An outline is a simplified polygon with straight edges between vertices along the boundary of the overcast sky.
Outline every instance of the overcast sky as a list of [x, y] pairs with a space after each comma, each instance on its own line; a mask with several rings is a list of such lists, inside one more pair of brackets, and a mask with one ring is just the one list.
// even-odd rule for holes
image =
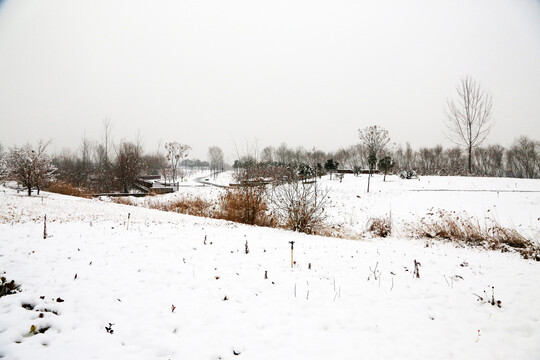
[[358, 143], [357, 130], [373, 124], [387, 128], [396, 144], [408, 142], [414, 147], [452, 144], [444, 137], [443, 110], [447, 99], [455, 96], [460, 77], [469, 74], [492, 94], [494, 127], [487, 142], [508, 146], [519, 134], [540, 140], [540, 0], [525, 0], [321, 1], [315, 0], [231, 1], [131, 0], [0, 0], [0, 143], [7, 147], [43, 138], [54, 138], [54, 150], [79, 147], [82, 136], [99, 141], [105, 117], [112, 119], [114, 140], [133, 140], [140, 130], [147, 151], [155, 151], [160, 142], [177, 141], [193, 146], [193, 156], [205, 159], [208, 146], [220, 145], [232, 160], [235, 142], [241, 150], [248, 144], [301, 146], [329, 151]]

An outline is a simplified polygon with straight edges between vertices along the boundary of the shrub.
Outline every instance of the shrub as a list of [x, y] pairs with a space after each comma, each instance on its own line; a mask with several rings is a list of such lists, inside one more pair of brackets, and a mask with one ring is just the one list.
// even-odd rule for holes
[[265, 200], [266, 188], [264, 185], [245, 185], [240, 187], [228, 190], [219, 198], [220, 211], [217, 216], [222, 219], [253, 225], [270, 226], [275, 222], [267, 213], [268, 207]]
[[306, 183], [297, 181], [275, 187], [272, 193], [271, 201], [273, 206], [273, 210], [279, 215], [286, 227], [292, 230], [311, 234], [315, 233], [322, 225], [326, 217], [324, 210], [327, 200], [328, 190], [322, 190], [317, 183]]
[[391, 235], [392, 231], [392, 225], [390, 217], [378, 217], [380, 218], [373, 217], [368, 222], [368, 230], [374, 235], [378, 237], [386, 237]]

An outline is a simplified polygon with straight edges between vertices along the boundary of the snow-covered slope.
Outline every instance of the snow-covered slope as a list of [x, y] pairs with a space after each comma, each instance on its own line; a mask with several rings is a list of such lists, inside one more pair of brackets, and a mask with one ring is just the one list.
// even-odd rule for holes
[[[537, 359], [540, 351], [540, 263], [521, 259], [518, 255], [457, 247], [453, 244], [396, 238], [355, 241], [303, 235], [280, 230], [254, 227], [91, 200], [79, 199], [45, 193], [42, 197], [20, 196], [7, 189], [0, 194], [0, 272], [21, 284], [22, 292], [0, 298], [0, 355], [7, 359], [290, 359], [428, 359]], [[491, 299], [494, 288], [494, 299], [502, 302], [501, 308], [482, 301], [474, 294]], [[48, 238], [43, 239], [43, 217], [46, 213]], [[415, 260], [421, 263], [418, 279], [413, 274]], [[291, 248], [290, 241], [294, 241], [294, 268], [290, 265]], [[33, 324], [38, 335], [29, 333]]]

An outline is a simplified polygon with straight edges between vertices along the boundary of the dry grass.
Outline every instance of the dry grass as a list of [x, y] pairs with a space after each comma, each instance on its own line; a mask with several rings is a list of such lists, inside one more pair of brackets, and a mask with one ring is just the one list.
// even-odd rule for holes
[[[217, 218], [217, 212], [215, 206], [210, 202], [197, 197], [187, 195], [180, 198], [168, 201], [163, 201], [156, 197], [149, 197], [142, 203], [140, 205], [148, 208], [171, 212], [175, 212], [195, 216]], [[125, 205], [137, 206], [140, 204], [128, 197], [116, 197], [111, 199], [112, 202]]]
[[386, 217], [374, 217], [369, 219], [367, 228], [369, 232], [371, 232], [375, 236], [384, 238], [390, 236], [392, 232], [392, 225], [390, 217], [384, 216]]
[[215, 207], [211, 202], [204, 200], [199, 197], [189, 196], [184, 196], [182, 198], [167, 202], [160, 203], [159, 201], [149, 201], [150, 208], [160, 209], [164, 211], [175, 212], [190, 215], [204, 217], [216, 217], [216, 211]]
[[124, 205], [137, 206], [137, 205], [131, 198], [127, 197], [112, 197], [111, 200], [111, 202]]
[[268, 214], [268, 208], [264, 194], [264, 188], [260, 188], [255, 186], [233, 189], [229, 190], [219, 198], [219, 205], [220, 209], [214, 217], [226, 220], [236, 222], [254, 225], [270, 227], [278, 227], [277, 221], [273, 217]]
[[410, 226], [412, 233], [419, 237], [441, 239], [497, 250], [505, 251], [512, 250], [519, 252], [524, 258], [534, 258], [538, 256], [538, 249], [535, 244], [517, 231], [518, 230], [503, 227], [495, 220], [491, 219], [487, 219], [485, 225], [480, 224], [479, 220], [473, 217], [469, 216], [464, 212], [460, 213], [439, 210], [434, 213], [428, 213], [427, 217], [422, 218], [418, 224]]
[[70, 184], [66, 182], [60, 181], [55, 181], [50, 184], [45, 190], [49, 192], [61, 194], [65, 195], [81, 197], [88, 198], [89, 190], [74, 187]]

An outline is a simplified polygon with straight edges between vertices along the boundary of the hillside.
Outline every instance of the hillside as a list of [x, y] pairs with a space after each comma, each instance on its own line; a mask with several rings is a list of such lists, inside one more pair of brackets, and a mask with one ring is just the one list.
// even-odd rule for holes
[[[395, 237], [382, 239], [348, 240], [303, 235], [282, 230], [254, 227], [130, 206], [45, 193], [41, 196], [26, 197], [2, 187], [0, 194], [0, 270], [8, 280], [14, 280], [21, 285], [22, 292], [0, 298], [0, 356], [6, 359], [50, 358], [59, 359], [154, 359], [346, 359], [489, 358], [535, 359], [540, 352], [540, 262], [522, 259], [519, 255], [461, 247], [451, 243]], [[43, 217], [47, 214], [47, 238], [43, 239]], [[290, 241], [294, 241], [294, 268], [290, 265], [291, 248]], [[415, 261], [419, 262], [419, 278], [414, 275]], [[501, 307], [485, 302], [493, 298]]]

